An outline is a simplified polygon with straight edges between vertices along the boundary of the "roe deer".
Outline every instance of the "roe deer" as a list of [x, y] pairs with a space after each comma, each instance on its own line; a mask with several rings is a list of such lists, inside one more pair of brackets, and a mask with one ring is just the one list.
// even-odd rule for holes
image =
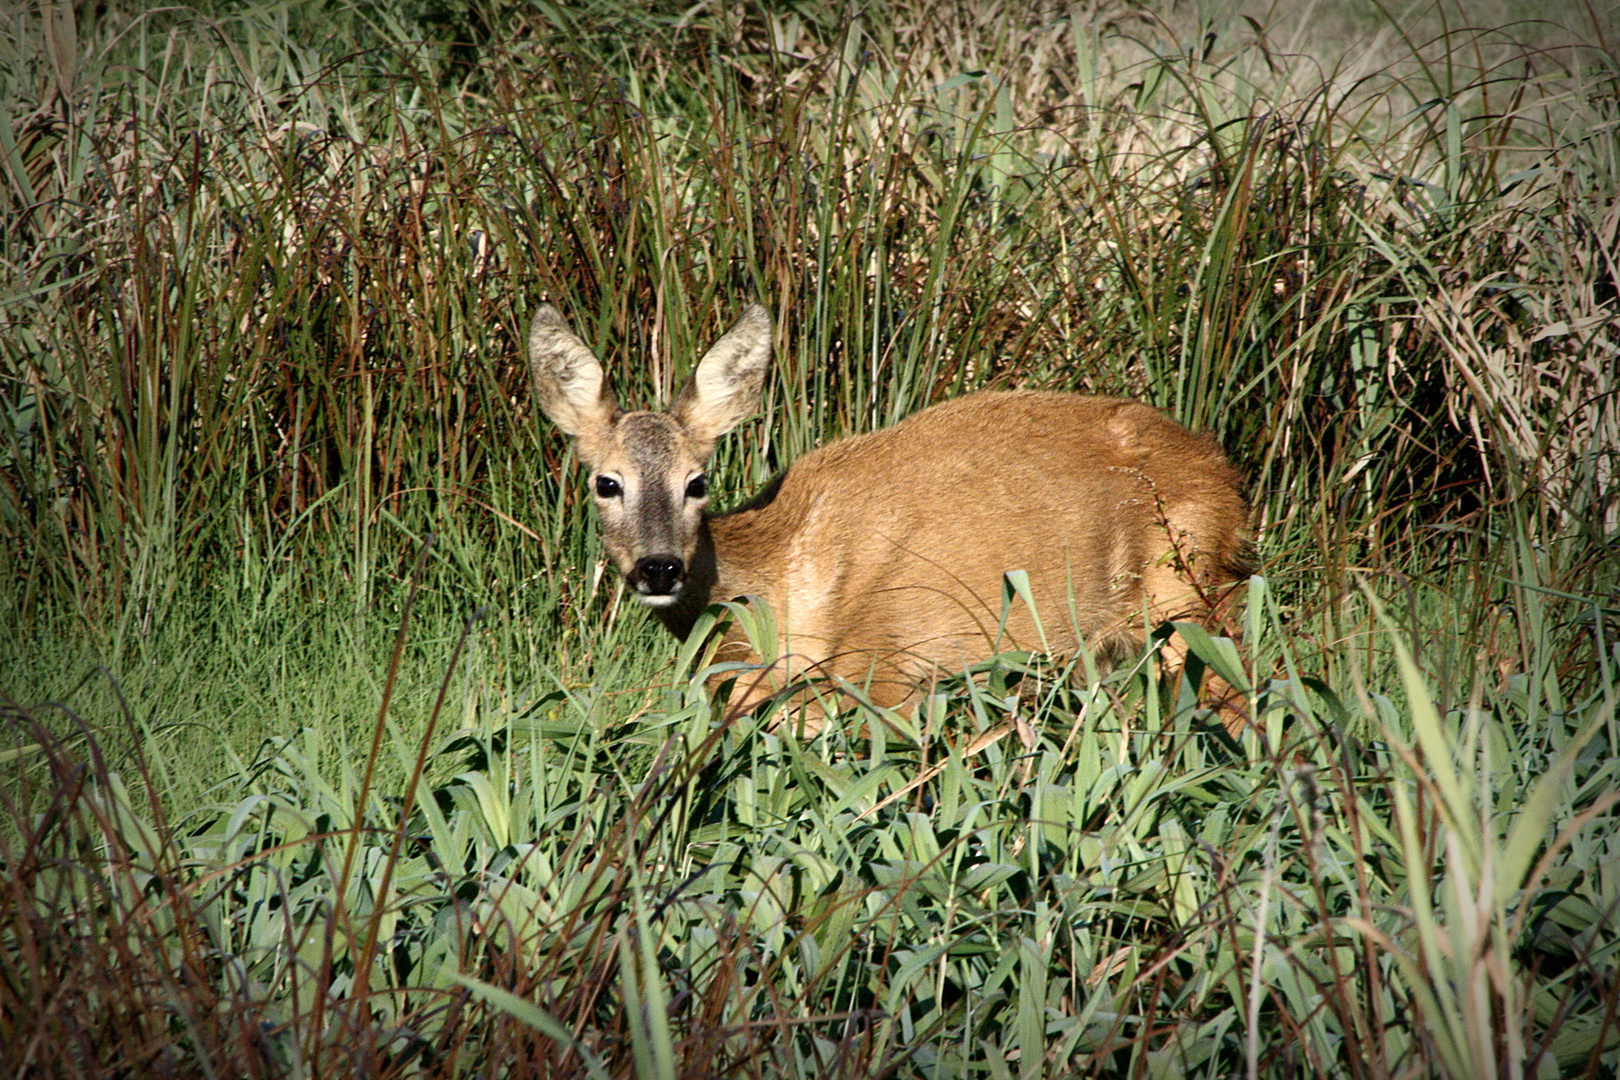
[[[798, 459], [745, 505], [723, 514], [708, 513], [705, 466], [718, 438], [756, 411], [771, 353], [772, 323], [764, 308], [754, 303], [705, 355], [668, 412], [619, 411], [599, 362], [550, 305], [537, 310], [529, 337], [530, 364], [540, 407], [575, 443], [594, 490], [606, 550], [637, 597], [683, 641], [708, 604], [754, 594], [770, 603], [779, 631], [779, 669], [752, 689], [748, 706], [804, 675], [841, 676], [883, 707], [902, 705], [932, 681], [1004, 648], [1040, 649], [1042, 642], [1030, 613], [1017, 604], [1002, 625], [1004, 572], [1025, 570], [1049, 647], [1072, 652], [1081, 638], [1105, 657], [1142, 645], [1145, 631], [1168, 619], [1216, 619], [1244, 568], [1247, 511], [1236, 472], [1209, 438], [1194, 435], [1154, 408], [1129, 400], [1025, 390], [974, 393], [918, 412], [890, 428], [833, 442]], [[718, 653], [721, 659], [758, 659], [735, 631]], [[1227, 727], [1241, 726], [1244, 709], [1221, 682]], [[1165, 663], [1179, 667], [1184, 648], [1172, 638]]]

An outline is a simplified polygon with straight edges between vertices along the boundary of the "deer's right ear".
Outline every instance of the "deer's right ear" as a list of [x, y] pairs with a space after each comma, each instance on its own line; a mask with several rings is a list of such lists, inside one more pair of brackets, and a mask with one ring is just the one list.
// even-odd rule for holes
[[536, 310], [529, 334], [529, 359], [534, 386], [542, 411], [566, 434], [589, 441], [610, 425], [617, 413], [616, 401], [606, 387], [603, 367], [583, 341], [573, 334], [557, 308], [547, 304]]

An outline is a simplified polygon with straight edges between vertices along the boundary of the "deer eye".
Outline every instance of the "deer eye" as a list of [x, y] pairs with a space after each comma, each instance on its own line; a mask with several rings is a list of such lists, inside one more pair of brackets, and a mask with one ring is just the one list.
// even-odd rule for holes
[[705, 475], [699, 474], [688, 482], [685, 492], [686, 498], [695, 500], [705, 498], [707, 494], [707, 480]]
[[622, 496], [622, 487], [619, 481], [606, 475], [598, 475], [595, 480], [595, 490], [598, 497], [606, 499]]

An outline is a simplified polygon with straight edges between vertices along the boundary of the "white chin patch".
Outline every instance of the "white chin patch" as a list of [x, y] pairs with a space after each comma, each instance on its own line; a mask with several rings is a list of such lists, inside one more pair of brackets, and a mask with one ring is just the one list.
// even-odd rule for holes
[[638, 594], [638, 597], [643, 604], [654, 608], [669, 606], [675, 603], [678, 598], [678, 594]]

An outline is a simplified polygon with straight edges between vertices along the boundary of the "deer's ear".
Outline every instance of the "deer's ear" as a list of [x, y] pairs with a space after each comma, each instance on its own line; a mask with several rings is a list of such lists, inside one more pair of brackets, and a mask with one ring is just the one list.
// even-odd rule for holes
[[529, 333], [529, 359], [532, 378], [541, 409], [562, 432], [585, 441], [596, 441], [612, 423], [617, 414], [617, 404], [606, 386], [604, 369], [591, 351], [570, 329], [558, 310], [550, 305], [542, 305], [535, 314]]
[[748, 306], [734, 326], [712, 346], [699, 363], [692, 376], [675, 401], [671, 413], [690, 435], [708, 446], [758, 409], [764, 380], [771, 358], [771, 320], [764, 307], [756, 303]]

